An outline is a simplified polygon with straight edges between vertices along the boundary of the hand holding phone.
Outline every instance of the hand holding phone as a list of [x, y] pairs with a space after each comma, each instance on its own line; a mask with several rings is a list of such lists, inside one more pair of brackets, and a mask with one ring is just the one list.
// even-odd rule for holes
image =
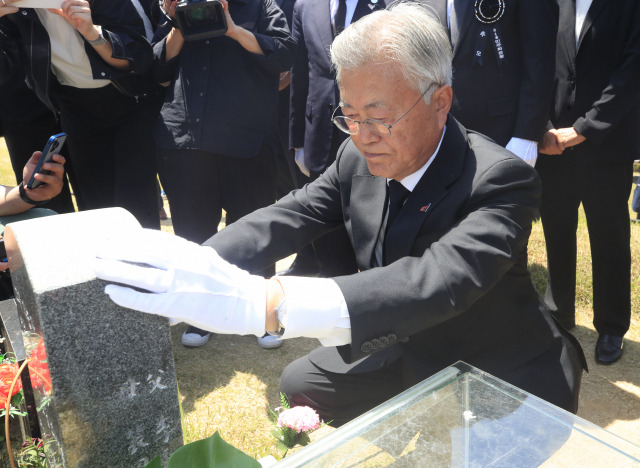
[[32, 189], [42, 184], [42, 182], [35, 179], [35, 173], [50, 174], [50, 172], [42, 168], [43, 164], [50, 161], [53, 155], [54, 154], [59, 153], [66, 139], [66, 133], [62, 133], [51, 136], [42, 152], [42, 154], [26, 186], [28, 189]]

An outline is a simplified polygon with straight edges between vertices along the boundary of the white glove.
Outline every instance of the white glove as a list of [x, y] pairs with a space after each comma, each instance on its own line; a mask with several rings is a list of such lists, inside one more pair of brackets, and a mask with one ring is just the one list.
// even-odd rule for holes
[[[96, 277], [150, 291], [140, 292], [130, 288], [116, 285], [106, 285], [105, 291], [115, 303], [121, 306], [178, 320], [208, 331], [219, 333], [263, 336], [265, 332], [266, 282], [264, 278], [253, 275], [223, 260], [213, 248], [202, 246], [165, 232], [144, 229], [103, 246], [99, 250], [94, 268]], [[145, 264], [151, 267], [136, 265], [131, 263]]]
[[531, 166], [534, 167], [537, 159], [538, 151], [538, 146], [537, 142], [523, 139], [515, 137], [513, 137], [508, 143], [505, 148], [513, 153], [524, 161]]

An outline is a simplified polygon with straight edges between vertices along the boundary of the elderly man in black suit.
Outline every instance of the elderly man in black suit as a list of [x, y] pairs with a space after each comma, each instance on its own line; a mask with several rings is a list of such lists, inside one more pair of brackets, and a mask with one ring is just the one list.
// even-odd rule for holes
[[630, 229], [628, 203], [632, 181], [632, 164], [640, 155], [640, 3], [636, 0], [560, 0], [560, 26], [558, 34], [556, 60], [555, 102], [537, 166], [542, 180], [543, 188], [540, 210], [547, 246], [549, 276], [545, 301], [557, 319], [569, 329], [575, 325], [576, 236], [579, 205], [583, 206], [587, 220], [592, 256], [594, 325], [599, 335], [595, 352], [596, 362], [610, 365], [622, 356], [623, 335], [629, 330], [631, 313], [630, 292]]
[[551, 105], [554, 74], [554, 58], [556, 35], [558, 23], [558, 9], [557, 0], [421, 0], [440, 20], [443, 25], [449, 29], [453, 52], [453, 84], [454, 96], [451, 113], [467, 128], [483, 133], [533, 166], [538, 154], [537, 145], [545, 132], [549, 109]]
[[[339, 150], [336, 162], [315, 181], [268, 207], [255, 212], [227, 227], [201, 246], [165, 233], [144, 232], [104, 247], [95, 271], [100, 278], [149, 290], [144, 292], [119, 285], [107, 285], [106, 292], [117, 304], [190, 322], [217, 332], [261, 335], [265, 330], [287, 338], [300, 336], [317, 337], [324, 346], [288, 365], [281, 379], [281, 388], [295, 405], [310, 405], [335, 425], [342, 424], [460, 359], [575, 413], [582, 370], [579, 347], [569, 334], [559, 329], [540, 302], [527, 271], [527, 243], [540, 192], [539, 179], [532, 168], [480, 134], [469, 132], [449, 114], [451, 102], [451, 54], [445, 29], [419, 5], [402, 4], [390, 10], [377, 11], [348, 27], [333, 43], [331, 52], [340, 88], [343, 117], [333, 119], [336, 126], [352, 136]], [[315, 237], [344, 225], [357, 255], [359, 273], [331, 278], [277, 277], [265, 280], [240, 268], [255, 271], [299, 249]], [[157, 268], [142, 267], [128, 262], [142, 262]]]

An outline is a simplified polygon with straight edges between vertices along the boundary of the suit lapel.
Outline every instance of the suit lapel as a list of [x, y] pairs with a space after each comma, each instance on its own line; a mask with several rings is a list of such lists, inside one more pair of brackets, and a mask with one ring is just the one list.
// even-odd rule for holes
[[352, 221], [352, 229], [358, 265], [365, 265], [371, 267], [375, 248], [385, 212], [386, 190], [386, 178], [370, 175], [354, 175], [352, 183], [351, 198], [352, 204], [357, 202], [357, 208], [351, 210]]
[[[453, 5], [451, 18], [450, 21], [450, 34], [453, 47], [453, 55], [455, 56], [460, 46], [461, 41], [460, 39], [463, 35], [464, 32], [469, 30], [473, 17], [474, 19], [473, 8], [473, 4], [472, 0], [455, 0]], [[453, 10], [455, 10], [455, 15], [453, 11]]]
[[[609, 0], [593, 0], [593, 1], [588, 11], [581, 30], [578, 39], [577, 50], [579, 50], [581, 44], [583, 39], [587, 32], [591, 27], [596, 18], [600, 15], [604, 7]], [[575, 2], [574, 4], [574, 22], [575, 20]]]
[[452, 183], [459, 178], [463, 167], [463, 163], [468, 147], [466, 136], [462, 127], [453, 118], [449, 118], [445, 135], [440, 149], [435, 159], [406, 201], [386, 237], [385, 246], [386, 264], [389, 264], [403, 257], [410, 255], [412, 247], [420, 229], [434, 211], [439, 203], [447, 194]]
[[333, 40], [333, 35], [330, 12], [330, 5], [329, 0], [320, 0], [312, 3], [313, 7], [313, 14], [321, 41], [322, 41], [324, 49], [328, 59], [330, 60], [330, 47]]
[[[560, 19], [561, 18], [559, 29], [564, 40], [565, 48], [567, 55], [567, 59], [570, 64], [572, 69], [575, 69], [576, 46], [575, 35], [575, 29], [576, 11], [575, 0], [569, 0], [564, 3], [565, 7], [568, 10], [564, 16], [561, 11]], [[560, 8], [563, 8], [562, 2]]]

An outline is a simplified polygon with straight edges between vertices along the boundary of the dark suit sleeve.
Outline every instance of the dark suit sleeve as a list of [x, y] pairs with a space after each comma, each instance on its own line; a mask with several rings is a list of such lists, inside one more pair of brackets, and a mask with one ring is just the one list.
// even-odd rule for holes
[[309, 89], [309, 77], [308, 52], [306, 46], [301, 18], [302, 14], [300, 2], [297, 2], [294, 7], [292, 30], [293, 39], [297, 45], [292, 69], [291, 70], [291, 81], [290, 88], [291, 92], [290, 105], [290, 139], [289, 144], [290, 148], [302, 148], [304, 145], [306, 116], [306, 106]]
[[609, 82], [599, 98], [585, 115], [577, 119], [573, 126], [575, 130], [589, 140], [600, 145], [609, 133], [640, 101], [640, 4], [636, 3], [634, 10], [634, 19], [630, 21], [632, 25], [628, 38], [624, 47], [623, 58], [619, 67], [611, 73]]
[[[127, 60], [131, 68], [129, 72], [139, 74], [146, 72], [151, 65], [153, 56], [152, 48], [144, 35], [144, 26], [138, 12], [129, 0], [103, 0], [93, 2], [91, 6], [91, 13], [94, 24], [102, 26], [104, 35], [110, 40], [113, 50], [112, 57]], [[85, 49], [88, 55], [100, 56], [89, 44], [85, 42]]]
[[519, 78], [520, 86], [517, 115], [514, 130], [514, 137], [535, 141], [539, 141], [544, 133], [552, 103], [554, 78], [556, 41], [558, 26], [559, 12], [556, 0], [523, 0], [518, 3], [518, 28], [522, 59], [522, 70]]
[[251, 55], [253, 59], [270, 73], [278, 73], [290, 70], [292, 64], [295, 48], [295, 44], [291, 36], [285, 15], [273, 0], [263, 0], [261, 14], [256, 29], [253, 33], [265, 56]]
[[[385, 267], [375, 268], [352, 275], [335, 278], [344, 295], [350, 315], [352, 331], [351, 357], [353, 361], [368, 355], [360, 349], [364, 343], [378, 337], [392, 334], [402, 339], [468, 312], [474, 303], [497, 284], [526, 251], [531, 225], [540, 192], [539, 181], [534, 170], [517, 161], [506, 159], [494, 164], [476, 177], [468, 200], [460, 209], [459, 220], [425, 250], [422, 255], [405, 257]], [[430, 216], [439, 216], [435, 210]]]

